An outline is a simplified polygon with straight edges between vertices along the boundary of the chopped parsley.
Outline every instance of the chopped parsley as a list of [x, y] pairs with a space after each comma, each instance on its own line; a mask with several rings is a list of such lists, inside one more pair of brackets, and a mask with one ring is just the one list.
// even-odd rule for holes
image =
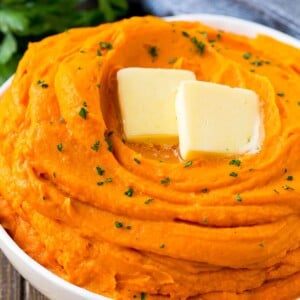
[[237, 159], [232, 159], [229, 163], [229, 165], [240, 166], [241, 165], [241, 161]]
[[96, 185], [101, 186], [105, 184], [103, 183], [105, 182], [101, 181], [96, 183], [98, 184]]
[[259, 247], [264, 248], [265, 247], [264, 243], [260, 242], [262, 243], [259, 243]]
[[88, 112], [85, 106], [84, 106], [80, 109], [79, 113], [79, 116], [84, 119], [88, 118], [87, 117]]
[[280, 194], [279, 193], [277, 189], [273, 189], [273, 190], [276, 194]]
[[208, 191], [208, 189], [206, 188], [204, 188], [200, 191], [203, 193], [207, 193]]
[[102, 54], [100, 50], [98, 49], [97, 48], [96, 55], [98, 56], [102, 56]]
[[238, 175], [239, 174], [235, 172], [231, 172], [229, 175], [233, 177], [237, 177]]
[[100, 176], [103, 175], [105, 172], [106, 171], [99, 166], [98, 167], [97, 165], [96, 170], [99, 176], [100, 174]]
[[255, 67], [262, 66], [263, 65], [263, 61], [257, 60], [254, 61], [250, 63], [255, 66], [257, 66]]
[[250, 59], [252, 55], [250, 52], [247, 52], [243, 54], [243, 58], [246, 59]]
[[63, 144], [61, 143], [57, 145], [57, 150], [61, 152], [63, 149]]
[[97, 152], [99, 150], [100, 142], [98, 139], [91, 147], [91, 149]]
[[165, 244], [161, 244], [160, 247], [160, 249], [164, 249], [165, 248]]
[[133, 227], [129, 225], [127, 226], [126, 227], [127, 230], [131, 230], [132, 228]]
[[236, 195], [236, 199], [238, 202], [242, 202], [242, 198], [240, 194], [238, 194]]
[[118, 228], [122, 228], [123, 227], [123, 223], [119, 221], [115, 221], [115, 227]]
[[38, 80], [37, 83], [40, 87], [44, 88], [48, 88], [49, 85], [47, 83], [46, 84], [44, 80]]
[[43, 200], [45, 201], [46, 200], [46, 196], [43, 196], [42, 199]]
[[182, 35], [185, 37], [190, 37], [189, 33], [185, 31], [182, 31]]
[[154, 58], [156, 58], [158, 55], [158, 50], [156, 46], [150, 46], [148, 50], [148, 53]]
[[147, 204], [147, 205], [151, 203], [154, 199], [152, 198], [147, 199], [144, 203], [145, 204]]
[[128, 188], [128, 190], [124, 192], [124, 196], [125, 195], [129, 197], [132, 197], [134, 193], [134, 192], [133, 188]]
[[111, 183], [112, 182], [112, 178], [109, 177], [105, 179], [106, 184], [107, 183]]
[[277, 96], [282, 97], [285, 95], [284, 92], [279, 92], [278, 91]]
[[106, 49], [111, 50], [113, 47], [111, 43], [107, 42], [105, 42], [101, 41], [99, 44], [102, 49]]
[[193, 163], [192, 161], [187, 161], [184, 166], [186, 168], [190, 167]]
[[146, 300], [147, 296], [147, 293], [143, 292], [141, 292], [140, 299], [141, 300]]
[[170, 178], [168, 177], [161, 179], [160, 182], [162, 184], [169, 184], [170, 182]]
[[134, 158], [134, 161], [138, 164], [142, 163], [141, 162], [138, 158]]
[[192, 37], [191, 40], [191, 41], [197, 48], [199, 53], [202, 54], [203, 54], [203, 53], [205, 49], [205, 44], [203, 42], [199, 41], [198, 41], [196, 37]]
[[289, 175], [286, 179], [286, 180], [291, 181], [293, 180], [293, 176]]

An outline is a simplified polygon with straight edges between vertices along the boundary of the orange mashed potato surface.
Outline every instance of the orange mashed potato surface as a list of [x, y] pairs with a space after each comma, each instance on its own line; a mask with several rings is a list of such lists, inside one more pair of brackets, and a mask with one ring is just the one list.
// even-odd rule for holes
[[[169, 22], [153, 17], [135, 18], [93, 28], [74, 29], [31, 44], [20, 63], [11, 85], [1, 99], [0, 112], [0, 222], [23, 249], [38, 262], [70, 282], [94, 292], [117, 299], [294, 299], [300, 294], [300, 50], [261, 35], [253, 39], [213, 29], [196, 22]], [[119, 69], [132, 66], [185, 69], [195, 72], [197, 79], [250, 89], [258, 94], [263, 108], [265, 138], [261, 150], [255, 155], [233, 156], [204, 156], [192, 162], [185, 162], [178, 159], [178, 145], [163, 146], [131, 144], [124, 141], [118, 106], [116, 73]]]

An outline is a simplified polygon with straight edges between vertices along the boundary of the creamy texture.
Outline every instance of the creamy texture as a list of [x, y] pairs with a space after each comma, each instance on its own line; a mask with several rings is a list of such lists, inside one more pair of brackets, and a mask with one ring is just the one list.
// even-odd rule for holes
[[[291, 299], [300, 296], [300, 109], [299, 50], [262, 36], [252, 39], [221, 32], [198, 23], [178, 22], [169, 23], [153, 17], [126, 20], [93, 28], [71, 30], [30, 45], [18, 68], [12, 85], [1, 100], [0, 111], [0, 221], [20, 246], [37, 261], [69, 281], [95, 292], [121, 299], [159, 299]], [[117, 97], [116, 72], [125, 67], [179, 68], [193, 71], [199, 79], [253, 90], [258, 94], [264, 115], [265, 138], [260, 152], [246, 156], [204, 156], [190, 163], [179, 161], [177, 145], [164, 148], [158, 146], [124, 143]], [[156, 47], [156, 57], [152, 56], [152, 47]]]

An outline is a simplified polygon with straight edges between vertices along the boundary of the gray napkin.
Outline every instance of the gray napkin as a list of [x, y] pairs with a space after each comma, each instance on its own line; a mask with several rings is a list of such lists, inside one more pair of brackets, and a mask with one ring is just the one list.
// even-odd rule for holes
[[155, 15], [163, 16], [192, 13], [204, 13], [225, 15], [237, 17], [257, 22], [279, 30], [300, 39], [300, 0], [141, 0], [145, 10]]

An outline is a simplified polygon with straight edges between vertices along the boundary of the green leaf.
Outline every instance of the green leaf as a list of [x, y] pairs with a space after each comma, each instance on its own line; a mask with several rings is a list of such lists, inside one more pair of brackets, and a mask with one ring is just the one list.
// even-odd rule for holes
[[6, 33], [0, 45], [0, 64], [4, 64], [8, 62], [12, 57], [17, 50], [17, 43], [15, 37], [10, 33]]
[[29, 24], [28, 20], [23, 13], [20, 12], [7, 9], [2, 9], [0, 12], [0, 31], [4, 33], [11, 32], [23, 32], [27, 29]]

